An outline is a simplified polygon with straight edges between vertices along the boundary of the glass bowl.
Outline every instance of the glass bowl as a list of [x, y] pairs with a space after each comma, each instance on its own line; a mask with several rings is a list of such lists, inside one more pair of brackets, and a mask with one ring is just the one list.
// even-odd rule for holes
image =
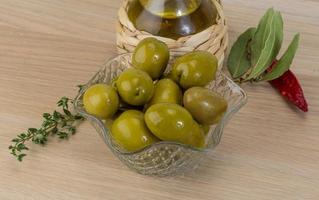
[[[85, 117], [93, 126], [113, 153], [117, 157], [126, 165], [131, 169], [141, 174], [148, 175], [164, 176], [173, 175], [179, 173], [184, 173], [189, 170], [195, 169], [203, 158], [220, 143], [223, 130], [226, 124], [230, 119], [247, 101], [247, 97], [244, 91], [230, 79], [221, 72], [217, 73], [216, 80], [211, 83], [206, 87], [218, 93], [226, 99], [228, 103], [228, 109], [222, 120], [218, 124], [211, 126], [206, 141], [207, 144], [205, 149], [199, 149], [186, 145], [174, 142], [162, 141], [147, 147], [137, 152], [126, 152], [117, 145], [112, 138], [110, 131], [104, 125], [105, 122], [87, 113], [84, 108], [82, 100], [85, 90], [94, 84], [101, 83], [111, 84], [114, 79], [124, 70], [131, 67], [130, 61], [133, 54], [129, 53], [127, 54], [123, 54], [109, 60], [94, 76], [87, 84], [82, 87], [75, 99], [74, 104], [75, 110]], [[170, 63], [166, 72], [167, 73], [170, 69]]]

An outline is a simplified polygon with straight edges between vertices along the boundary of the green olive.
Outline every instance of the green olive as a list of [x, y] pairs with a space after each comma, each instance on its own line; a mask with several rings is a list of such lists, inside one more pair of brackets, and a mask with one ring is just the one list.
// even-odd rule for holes
[[210, 125], [204, 124], [200, 124], [200, 126], [205, 136], [207, 136], [210, 130]]
[[157, 79], [158, 78], [162, 75], [166, 68], [169, 60], [169, 50], [166, 44], [154, 38], [146, 38], [141, 41], [136, 47], [132, 57], [132, 63], [134, 67], [142, 70], [148, 73], [153, 79]]
[[142, 149], [158, 141], [158, 139], [150, 132], [145, 123], [144, 119], [144, 115], [142, 112], [134, 110], [128, 110], [120, 115], [117, 119], [113, 122], [111, 132], [112, 137], [117, 144], [124, 149], [130, 152], [134, 152]]
[[198, 86], [204, 86], [215, 79], [218, 66], [218, 62], [216, 57], [208, 52], [202, 51], [196, 51], [184, 55], [176, 59], [175, 63], [173, 64], [172, 69], [169, 75], [175, 82], [179, 83], [182, 88], [187, 89], [191, 87]]
[[117, 93], [115, 89], [112, 87], [108, 85], [104, 84], [96, 84], [87, 89], [83, 97], [83, 102], [85, 110], [89, 113], [96, 116], [97, 117], [104, 119], [112, 117], [116, 112], [118, 110], [119, 104], [119, 98]]
[[199, 123], [203, 124], [207, 124], [210, 125], [218, 123], [223, 116], [227, 109], [228, 105], [226, 100], [218, 94], [208, 89], [200, 87], [194, 87], [187, 90], [184, 95], [183, 102], [185, 107]]
[[153, 96], [148, 105], [149, 106], [159, 103], [170, 103], [181, 104], [182, 102], [182, 92], [180, 88], [175, 82], [170, 79], [161, 79], [155, 84], [155, 88]]
[[171, 141], [178, 142], [200, 148], [204, 147], [205, 143], [205, 137], [199, 125], [193, 119], [190, 113], [186, 109], [181, 106], [176, 104], [166, 103], [162, 103], [160, 104], [156, 104], [152, 106], [146, 111], [145, 116], [145, 121], [148, 127], [155, 136], [162, 140], [167, 141]]
[[118, 78], [116, 82], [116, 86], [120, 95], [124, 102], [125, 102], [131, 105], [137, 106], [146, 104], [151, 98], [153, 94], [154, 87], [153, 82], [150, 76], [145, 72], [144, 71], [132, 68], [128, 68], [130, 69], [125, 70]]

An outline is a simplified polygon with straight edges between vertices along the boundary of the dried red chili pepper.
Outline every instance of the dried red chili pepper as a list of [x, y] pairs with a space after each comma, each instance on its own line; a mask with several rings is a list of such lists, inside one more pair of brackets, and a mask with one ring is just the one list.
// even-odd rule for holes
[[[294, 74], [291, 70], [289, 70], [277, 79], [268, 82], [272, 85], [272, 86], [278, 90], [281, 94], [283, 96], [303, 111], [308, 113], [308, 105], [306, 100], [304, 94], [303, 90], [298, 80]], [[276, 61], [271, 65], [270, 70], [275, 66], [276, 62]]]

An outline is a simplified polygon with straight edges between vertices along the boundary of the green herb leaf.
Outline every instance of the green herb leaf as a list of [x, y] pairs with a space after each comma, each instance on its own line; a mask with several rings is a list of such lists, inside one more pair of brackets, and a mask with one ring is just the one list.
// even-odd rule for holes
[[11, 142], [19, 142], [19, 139], [17, 138], [13, 139], [12, 138]]
[[43, 118], [48, 119], [52, 118], [50, 117], [52, 116], [48, 113], [44, 113], [43, 116]]
[[242, 35], [240, 35], [236, 42], [234, 44], [230, 52], [228, 60], [228, 67], [229, 71], [234, 79], [236, 79], [240, 77], [246, 73], [249, 69], [251, 67], [251, 63], [249, 58], [248, 45], [255, 33], [256, 29], [257, 28], [249, 28], [249, 29], [245, 31]]
[[71, 112], [69, 110], [65, 109], [63, 109], [64, 113], [68, 116], [70, 116], [68, 117], [72, 116]]
[[[265, 42], [265, 46], [263, 47], [260, 55], [255, 65], [253, 65], [253, 70], [245, 80], [254, 80], [258, 78], [268, 67], [275, 58], [276, 56], [274, 51], [276, 47], [276, 30], [275, 32], [276, 27], [276, 23], [275, 15], [271, 15], [269, 19], [269, 24], [267, 24], [269, 31], [269, 33]], [[255, 38], [256, 34], [255, 33], [254, 40], [256, 40], [259, 38]]]
[[265, 45], [267, 38], [267, 37], [270, 33], [269, 30], [270, 32], [269, 26], [272, 18], [275, 14], [275, 12], [273, 8], [271, 8], [267, 10], [267, 11], [261, 19], [257, 27], [256, 33], [255, 34], [252, 40], [251, 47], [251, 61], [252, 65], [256, 65], [259, 58], [261, 54], [261, 52]]
[[286, 71], [288, 71], [291, 65], [297, 51], [299, 44], [300, 38], [300, 34], [296, 34], [293, 40], [284, 54], [278, 62], [273, 70], [269, 73], [264, 76], [266, 77], [263, 77], [263, 80], [268, 81], [270, 81], [278, 78], [283, 75]]
[[61, 118], [61, 114], [59, 112], [55, 111], [54, 111], [52, 117], [53, 115], [53, 120], [57, 121], [58, 120]]
[[57, 104], [60, 108], [61, 107], [64, 109], [68, 109], [68, 103], [70, 99], [66, 97], [62, 97], [60, 100], [60, 102], [59, 100]]
[[36, 128], [29, 128], [28, 131], [29, 132], [32, 134], [38, 131]]
[[76, 128], [75, 127], [71, 127], [68, 129], [71, 134], [74, 135], [76, 132]]
[[283, 19], [281, 13], [279, 11], [275, 11], [274, 20], [275, 18], [275, 26], [276, 38], [276, 42], [274, 51], [274, 55], [276, 55], [277, 56], [282, 46], [283, 40]]
[[75, 120], [79, 120], [80, 121], [84, 120], [84, 117], [79, 114], [76, 114], [74, 117]]
[[22, 159], [27, 155], [25, 154], [19, 154], [17, 157], [18, 161], [20, 161], [21, 163]]
[[271, 8], [266, 13], [261, 20], [256, 31], [256, 33], [253, 38], [252, 41], [251, 49], [253, 69], [251, 73], [246, 80], [254, 80], [258, 79], [261, 74], [266, 71], [268, 67], [278, 54], [281, 48], [283, 39], [283, 21], [281, 13]]

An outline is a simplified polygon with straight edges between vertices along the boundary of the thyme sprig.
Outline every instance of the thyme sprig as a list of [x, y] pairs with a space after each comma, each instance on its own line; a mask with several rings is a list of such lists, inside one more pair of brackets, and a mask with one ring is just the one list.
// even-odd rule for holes
[[12, 141], [13, 144], [9, 146], [10, 153], [17, 158], [21, 162], [26, 155], [25, 151], [29, 150], [25, 143], [31, 141], [36, 144], [44, 145], [48, 142], [48, 137], [56, 135], [61, 139], [68, 139], [70, 135], [74, 135], [76, 132], [77, 125], [85, 119], [82, 116], [76, 113], [72, 113], [69, 108], [69, 104], [74, 101], [66, 97], [62, 97], [57, 103], [57, 106], [60, 107], [63, 112], [60, 112], [55, 110], [52, 114], [48, 113], [43, 113], [43, 119], [44, 119], [40, 128], [30, 128], [25, 132], [18, 135]]

